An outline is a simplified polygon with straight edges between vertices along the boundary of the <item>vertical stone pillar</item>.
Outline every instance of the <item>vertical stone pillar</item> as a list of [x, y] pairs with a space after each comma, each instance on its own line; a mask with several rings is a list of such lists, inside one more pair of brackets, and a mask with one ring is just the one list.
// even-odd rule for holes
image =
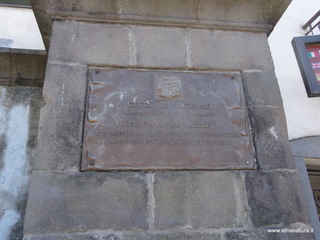
[[[309, 221], [299, 179], [289, 151], [284, 112], [265, 32], [270, 30], [268, 23], [279, 16], [277, 12], [286, 7], [286, 3], [277, 0], [276, 5], [262, 1], [242, 1], [238, 3], [200, 0], [176, 1], [142, 1], [112, 0], [102, 1], [32, 1], [39, 21], [52, 22], [52, 26], [42, 31], [51, 36], [49, 54], [43, 93], [45, 104], [41, 111], [38, 140], [37, 156], [31, 178], [25, 224], [25, 240], [106, 239], [148, 239], [152, 240], [165, 239], [229, 240], [236, 239], [299, 239], [302, 235], [306, 239], [314, 239], [312, 233], [269, 233], [267, 229], [277, 229], [291, 228], [310, 229]], [[86, 100], [88, 96], [88, 83], [92, 69], [112, 69], [147, 71], [168, 71], [193, 74], [208, 72], [232, 73], [239, 77], [243, 86], [246, 113], [251, 126], [249, 134], [254, 146], [254, 161], [248, 168], [226, 167], [222, 171], [186, 168], [182, 171], [147, 170], [141, 171], [79, 171], [83, 152], [84, 130], [86, 119]]]

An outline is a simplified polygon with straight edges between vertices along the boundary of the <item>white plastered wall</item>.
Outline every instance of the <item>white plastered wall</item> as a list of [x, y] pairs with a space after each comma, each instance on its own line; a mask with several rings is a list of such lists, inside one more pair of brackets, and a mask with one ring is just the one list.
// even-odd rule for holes
[[[320, 135], [320, 97], [314, 98], [308, 98], [305, 89], [297, 62], [291, 43], [293, 37], [304, 36], [306, 32], [302, 27], [320, 8], [320, 0], [293, 0], [285, 13], [282, 17], [269, 37], [269, 42], [281, 93], [283, 100], [284, 107], [287, 120], [289, 140], [310, 136]], [[315, 31], [314, 34], [319, 34], [319, 31]]]
[[44, 46], [42, 40], [32, 9], [22, 8], [0, 7], [0, 47], [4, 47], [24, 49], [37, 49], [44, 50]]

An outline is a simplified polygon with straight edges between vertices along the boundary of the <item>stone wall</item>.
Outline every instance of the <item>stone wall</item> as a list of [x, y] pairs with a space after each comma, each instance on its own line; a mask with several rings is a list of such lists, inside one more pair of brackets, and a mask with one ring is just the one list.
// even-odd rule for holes
[[[243, 239], [314, 239], [313, 234], [299, 233], [268, 233], [268, 229], [301, 228], [311, 229], [307, 205], [304, 201], [302, 186], [289, 150], [284, 113], [266, 35], [265, 30], [246, 31], [241, 28], [237, 30], [214, 30], [207, 27], [144, 24], [83, 22], [79, 21], [54, 21], [43, 93], [45, 104], [41, 111], [39, 127], [37, 154], [31, 179], [24, 231], [24, 240], [109, 239], [127, 240], [132, 239], [197, 239], [201, 240], [214, 239], [220, 240]], [[253, 170], [197, 171], [101, 172], [79, 172], [82, 152], [83, 128], [88, 72], [91, 67], [138, 69], [152, 70], [157, 69], [188, 71], [223, 71], [240, 73], [242, 77], [255, 149], [256, 163]]]
[[0, 49], [0, 238], [4, 240], [18, 240], [23, 238], [23, 227], [25, 210], [28, 192], [27, 191], [29, 179], [32, 169], [35, 148], [37, 143], [37, 134], [39, 114], [42, 103], [42, 88], [37, 86], [42, 85], [44, 77], [46, 55], [42, 52], [18, 50]]

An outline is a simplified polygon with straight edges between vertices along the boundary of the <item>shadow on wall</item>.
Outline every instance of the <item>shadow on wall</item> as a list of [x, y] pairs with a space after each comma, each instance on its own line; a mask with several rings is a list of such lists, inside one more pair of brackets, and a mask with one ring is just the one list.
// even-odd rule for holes
[[0, 38], [0, 47], [9, 48], [13, 46], [14, 42], [13, 40], [4, 38]]

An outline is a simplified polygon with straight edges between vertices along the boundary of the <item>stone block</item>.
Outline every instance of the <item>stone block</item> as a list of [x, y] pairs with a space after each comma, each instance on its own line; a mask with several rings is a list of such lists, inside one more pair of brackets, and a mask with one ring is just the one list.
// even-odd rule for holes
[[46, 79], [43, 92], [46, 105], [41, 110], [41, 115], [39, 125], [37, 155], [34, 166], [34, 170], [67, 170], [78, 171], [79, 165], [81, 158], [82, 135], [82, 131], [85, 103], [87, 72], [86, 66], [74, 66], [55, 64], [49, 64], [48, 66]]
[[154, 180], [155, 215], [154, 224], [155, 228], [159, 230], [170, 229], [196, 229], [238, 227], [246, 226], [249, 220], [243, 180], [240, 172], [225, 172], [178, 172], [156, 173]]
[[151, 27], [136, 27], [134, 30], [135, 41], [136, 43], [137, 61], [137, 65], [143, 66], [158, 67], [187, 67], [187, 57], [185, 37], [186, 37], [186, 33], [183, 29], [175, 28]]
[[40, 54], [31, 54], [20, 52], [22, 53], [16, 54], [12, 54], [13, 66], [15, 66], [13, 74], [14, 79], [15, 77], [15, 82], [17, 82], [25, 80], [37, 80], [37, 79], [42, 82], [44, 78], [45, 74], [46, 66], [46, 58], [47, 58], [46, 54], [40, 52]]
[[89, 1], [85, 0], [73, 0], [69, 1], [50, 1], [51, 3], [51, 8], [57, 11], [81, 12], [84, 12], [92, 16], [93, 15], [99, 15], [99, 16], [107, 14], [116, 14], [118, 10], [118, 5], [117, 0], [106, 0], [102, 1], [100, 0], [93, 0]]
[[148, 226], [147, 211], [147, 187], [145, 174], [137, 173], [83, 173], [67, 174], [43, 172], [33, 172], [30, 182], [29, 195], [25, 220], [24, 233], [27, 235], [79, 232], [110, 229], [115, 231], [146, 230]]
[[253, 225], [257, 227], [281, 224], [287, 225], [300, 222], [301, 223], [309, 224], [309, 218], [307, 205], [304, 201], [304, 195], [297, 174], [293, 172], [273, 172], [249, 171], [246, 175], [246, 184], [247, 194], [252, 216], [251, 217]]
[[273, 65], [266, 35], [263, 33], [254, 33], [230, 31], [214, 31], [195, 29], [191, 29], [188, 34], [189, 39], [188, 43], [190, 54], [190, 59], [191, 67], [195, 68], [212, 69], [226, 69], [231, 70], [246, 69], [250, 69], [273, 70]]
[[199, 0], [199, 6], [200, 4], [198, 18], [201, 20], [211, 20], [227, 22], [231, 22], [256, 23], [264, 23], [275, 24], [281, 16], [290, 2], [291, 1], [285, 0], [276, 0], [268, 1], [258, 0], [254, 1], [248, 0], [241, 0], [236, 2], [229, 0], [225, 1], [217, 0]]
[[247, 104], [252, 105], [259, 105], [278, 106], [282, 106], [282, 100], [277, 80], [274, 72], [270, 71], [269, 72], [255, 71], [246, 70], [241, 73], [243, 81], [245, 92]]
[[77, 63], [108, 65], [128, 65], [130, 62], [130, 52], [129, 29], [128, 27], [121, 25], [98, 24], [78, 22], [59, 22], [55, 21], [53, 25], [53, 36], [50, 45], [50, 49], [49, 60], [60, 61], [65, 61]]
[[286, 121], [283, 108], [279, 107], [255, 106], [249, 106], [249, 110], [251, 118], [251, 125], [254, 132], [255, 147], [257, 160], [258, 168], [263, 169], [279, 169], [283, 168], [290, 169], [294, 169], [295, 167], [292, 157], [290, 149], [288, 145], [288, 138], [286, 129]]
[[43, 88], [43, 93], [46, 104], [58, 107], [59, 108], [72, 107], [70, 108], [76, 107], [73, 105], [85, 107], [84, 106], [87, 88], [87, 65], [78, 65], [56, 64], [49, 63], [47, 67], [46, 76], [45, 82]]
[[161, 0], [163, 1], [151, 0], [147, 1], [141, 0], [121, 0], [120, 3], [121, 14], [126, 15], [130, 15], [160, 17], [177, 18], [181, 18], [196, 19], [198, 10], [197, 2], [193, 0], [184, 0], [182, 5], [180, 0]]
[[78, 171], [81, 158], [82, 133], [83, 115], [83, 109], [77, 108], [72, 109], [70, 108], [65, 109], [63, 108], [59, 109], [48, 105], [41, 109], [41, 115], [39, 123], [38, 143], [34, 165], [34, 170], [45, 170], [68, 171]]
[[0, 52], [0, 85], [12, 85], [35, 86], [42, 86], [44, 78], [46, 65], [46, 53], [43, 51], [34, 50], [14, 49], [7, 50], [3, 48]]
[[[246, 23], [255, 22], [259, 23], [264, 22], [260, 18], [262, 17], [260, 11], [261, 11], [254, 2], [247, 0], [243, 0], [235, 2], [231, 1], [207, 0], [200, 0], [199, 19], [204, 20], [211, 20], [231, 22], [248, 22]], [[261, 5], [261, 1], [256, 1], [260, 2]]]

